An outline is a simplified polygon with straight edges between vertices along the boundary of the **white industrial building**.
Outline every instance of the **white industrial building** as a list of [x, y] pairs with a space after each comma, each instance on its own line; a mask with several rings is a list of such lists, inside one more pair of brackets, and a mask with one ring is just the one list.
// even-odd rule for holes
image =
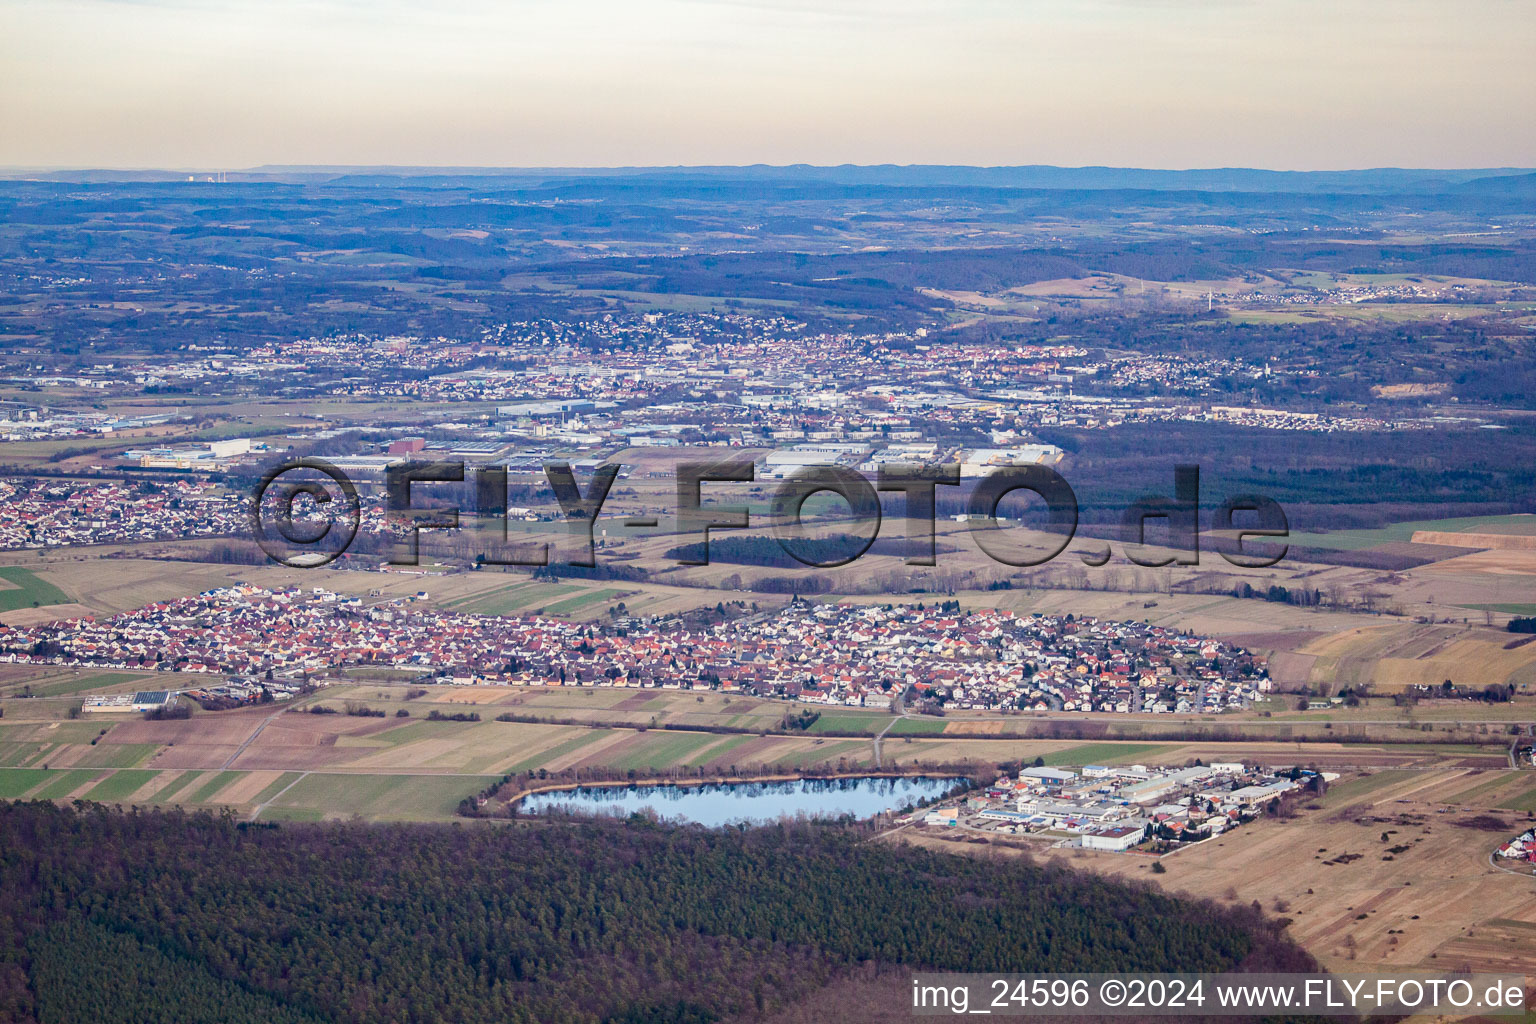
[[1124, 824], [1104, 828], [1082, 834], [1079, 841], [1082, 848], [1089, 849], [1122, 852], [1135, 845], [1145, 837], [1145, 826], [1141, 824]]
[[770, 452], [758, 459], [757, 474], [758, 479], [773, 480], [783, 479], [805, 467], [840, 465], [851, 466], [861, 461], [870, 450], [870, 445], [851, 443], [824, 443], [800, 445]]
[[137, 692], [85, 698], [82, 703], [82, 713], [127, 713], [152, 711], [173, 703], [175, 699], [175, 691], [142, 691]]
[[1075, 773], [1065, 770], [1047, 767], [1026, 767], [1019, 772], [1019, 780], [1024, 781], [1034, 781], [1041, 785], [1054, 786], [1069, 784], [1076, 779]]
[[1010, 448], [980, 448], [962, 452], [960, 460], [960, 474], [963, 478], [985, 476], [1000, 468], [1049, 464], [1059, 461], [1063, 451], [1052, 445], [1026, 445]]

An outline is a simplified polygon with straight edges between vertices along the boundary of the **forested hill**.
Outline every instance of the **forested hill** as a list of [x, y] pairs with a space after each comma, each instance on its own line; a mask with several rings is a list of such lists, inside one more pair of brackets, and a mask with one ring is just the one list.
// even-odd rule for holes
[[[1312, 962], [1255, 912], [1222, 910], [1067, 872], [871, 843], [852, 827], [800, 825], [726, 831], [605, 823], [526, 827], [307, 825], [243, 829], [227, 818], [38, 803], [0, 804], [0, 1020], [49, 1024], [401, 1022], [698, 1022], [751, 1018], [807, 996], [859, 964], [979, 971], [1310, 969]], [[906, 986], [907, 972], [890, 972], [891, 985]], [[835, 1019], [859, 1020], [855, 1007]]]

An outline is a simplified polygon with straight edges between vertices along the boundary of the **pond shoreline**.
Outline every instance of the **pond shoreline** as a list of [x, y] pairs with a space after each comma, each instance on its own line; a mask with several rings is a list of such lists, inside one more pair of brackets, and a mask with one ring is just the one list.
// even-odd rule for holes
[[[780, 784], [786, 788], [782, 795], [786, 797], [797, 795], [791, 786], [802, 783], [835, 783], [841, 781], [869, 782], [908, 780], [944, 784], [941, 793], [916, 794], [911, 806], [922, 806], [973, 788], [975, 780], [961, 773], [922, 771], [866, 771], [833, 773], [769, 773], [747, 777], [671, 779], [595, 780], [590, 782], [564, 781], [523, 790], [506, 802], [504, 812], [507, 816], [521, 820], [549, 818], [548, 809], [533, 811], [522, 810], [525, 802], [531, 798], [561, 793], [576, 793], [583, 790], [684, 791], [714, 788], [722, 792], [753, 786]], [[895, 812], [895, 807], [857, 816], [867, 818]], [[578, 817], [584, 812], [575, 811]]]

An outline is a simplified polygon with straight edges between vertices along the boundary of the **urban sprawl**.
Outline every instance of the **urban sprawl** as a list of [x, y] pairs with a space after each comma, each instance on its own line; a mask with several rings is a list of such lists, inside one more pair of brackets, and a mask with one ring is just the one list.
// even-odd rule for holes
[[1059, 712], [1215, 713], [1246, 707], [1270, 686], [1264, 663], [1243, 649], [1174, 629], [1139, 622], [896, 605], [809, 604], [798, 599], [780, 611], [691, 628], [676, 618], [618, 617], [602, 625], [536, 617], [479, 616], [440, 610], [415, 597], [369, 603], [318, 588], [275, 590], [239, 585], [160, 603], [98, 621], [86, 617], [44, 625], [0, 627], [0, 661], [160, 670], [294, 681], [348, 666], [391, 666], [445, 682], [716, 689], [804, 703], [942, 713], [946, 709]]
[[[610, 314], [578, 322], [535, 320], [487, 325], [478, 339], [337, 335], [231, 352], [189, 344], [151, 362], [95, 364], [71, 376], [16, 376], [11, 382], [30, 389], [101, 394], [242, 392], [279, 397], [425, 403], [483, 403], [459, 416], [417, 423], [367, 423], [366, 428], [429, 431], [438, 440], [506, 444], [522, 437], [581, 447], [704, 444], [763, 446], [803, 442], [1016, 441], [1043, 427], [1111, 428], [1122, 424], [1179, 421], [1232, 423], [1259, 428], [1321, 432], [1398, 430], [1433, 427], [1439, 419], [1376, 415], [1362, 407], [1288, 409], [1231, 403], [1222, 396], [1270, 381], [1315, 376], [1315, 371], [1278, 369], [1241, 360], [1093, 349], [1078, 344], [944, 343], [942, 360], [927, 329], [878, 333], [824, 332], [791, 318], [712, 313]], [[175, 425], [173, 414], [128, 415], [42, 403], [9, 408], [0, 417], [0, 440], [121, 436], [127, 431]], [[322, 436], [335, 426], [317, 412], [303, 436]]]

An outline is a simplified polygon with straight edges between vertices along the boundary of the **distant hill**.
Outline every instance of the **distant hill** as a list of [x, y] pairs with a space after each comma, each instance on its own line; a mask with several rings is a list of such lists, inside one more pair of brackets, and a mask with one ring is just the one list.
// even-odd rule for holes
[[1536, 172], [1531, 173], [1512, 173], [1478, 178], [1458, 184], [1451, 190], [1458, 193], [1468, 193], [1488, 195], [1516, 195], [1536, 198]]
[[1174, 170], [1036, 165], [992, 167], [953, 165], [775, 165], [735, 166], [509, 169], [477, 168], [348, 168], [260, 167], [249, 173], [277, 177], [327, 176], [360, 183], [366, 180], [421, 183], [484, 184], [487, 177], [523, 183], [575, 178], [664, 178], [674, 181], [750, 181], [801, 184], [914, 187], [957, 186], [1016, 189], [1196, 191], [1284, 193], [1438, 193], [1507, 176], [1529, 176], [1527, 168], [1495, 168], [1454, 170], [1386, 168], [1342, 171], [1282, 171], [1242, 168]]

